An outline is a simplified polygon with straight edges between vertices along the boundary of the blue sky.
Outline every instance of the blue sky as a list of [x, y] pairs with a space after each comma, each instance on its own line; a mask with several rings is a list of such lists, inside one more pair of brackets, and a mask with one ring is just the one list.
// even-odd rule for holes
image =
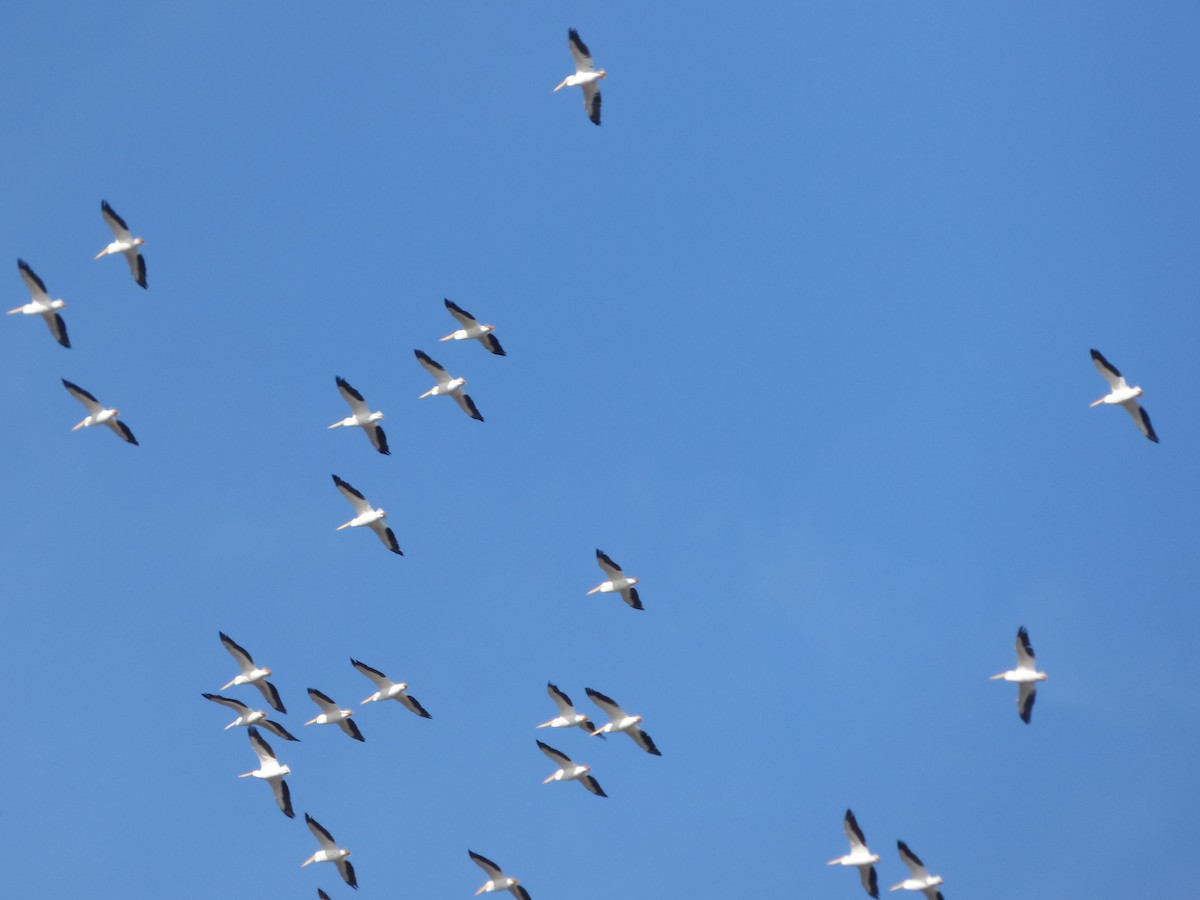
[[[15, 259], [26, 259], [66, 307], [72, 350], [25, 316], [2, 320], [7, 478], [0, 487], [5, 614], [0, 669], [10, 697], [3, 821], [12, 896], [279, 897], [350, 896], [331, 866], [299, 867], [317, 847], [301, 821], [307, 810], [353, 851], [363, 896], [467, 897], [483, 882], [466, 849], [492, 857], [539, 898], [765, 895], [864, 897], [853, 873], [823, 865], [845, 851], [840, 818], [852, 806], [890, 885], [905, 876], [894, 847], [901, 837], [944, 879], [947, 899], [1183, 895], [1197, 830], [1195, 538], [1198, 532], [1194, 353], [1200, 192], [1196, 5], [1185, 3], [809, 3], [769, 9], [743, 4], [118, 4], [24, 4], [0, 34], [4, 246], [10, 247], [7, 309], [27, 301]], [[223, 629], [273, 669], [300, 744], [267, 738], [290, 767], [297, 821], [285, 820], [263, 785], [234, 777], [256, 764], [244, 731], [202, 698], [236, 672], [216, 637]], [[664, 755], [533, 726], [552, 715], [547, 679], [592, 713], [583, 688], [598, 688], [641, 715]], [[1086, 406], [1106, 391], [1087, 349], [1097, 346], [1138, 385], [1163, 443], [1146, 442], [1121, 410]], [[565, 31], [574, 26], [606, 69], [603, 127], [588, 123], [577, 90], [550, 92], [571, 69]], [[1048, 674], [1029, 728], [1017, 720], [1014, 688], [986, 678], [1013, 665], [1013, 635], [1023, 623]], [[352, 514], [329, 475], [335, 472], [387, 509], [406, 558], [393, 557], [369, 533], [333, 531]], [[90, 258], [111, 239], [98, 211], [103, 197], [144, 237], [150, 290], [135, 287], [122, 260]], [[324, 427], [345, 415], [337, 374], [385, 412], [392, 457], [377, 456], [361, 435]], [[61, 377], [118, 406], [142, 445], [130, 448], [105, 430], [69, 431], [83, 414]], [[434, 718], [425, 722], [395, 704], [356, 707], [373, 689], [348, 663], [352, 656], [407, 682]], [[485, 424], [434, 397], [414, 347], [468, 378]], [[643, 614], [586, 591], [598, 582], [597, 546], [642, 580]], [[509, 356], [436, 340], [453, 329], [444, 296], [495, 325]], [[537, 737], [590, 765], [610, 798], [552, 783]], [[314, 725], [308, 686], [354, 706], [366, 743]]]

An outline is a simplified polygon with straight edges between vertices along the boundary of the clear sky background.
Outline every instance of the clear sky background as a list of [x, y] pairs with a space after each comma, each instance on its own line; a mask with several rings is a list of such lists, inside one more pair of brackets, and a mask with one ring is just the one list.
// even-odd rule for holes
[[[683, 896], [864, 897], [854, 873], [823, 865], [846, 851], [840, 820], [853, 807], [890, 885], [906, 876], [894, 847], [901, 837], [944, 879], [947, 900], [1183, 896], [1194, 889], [1197, 812], [1197, 336], [1200, 326], [1199, 8], [1192, 2], [869, 3], [25, 3], [7, 10], [0, 42], [5, 309], [27, 302], [15, 259], [25, 258], [66, 306], [70, 351], [30, 317], [0, 318], [3, 406], [0, 675], [7, 690], [1, 813], [7, 896], [34, 897], [349, 897], [332, 866], [299, 867], [317, 847], [301, 820], [307, 810], [352, 851], [363, 897], [468, 897], [484, 881], [467, 848], [494, 858], [538, 899]], [[267, 738], [289, 766], [297, 820], [282, 817], [265, 785], [235, 776], [256, 766], [245, 732], [201, 696], [234, 676], [221, 629], [273, 669], [300, 744]], [[548, 679], [592, 713], [583, 688], [595, 687], [640, 715], [664, 754], [534, 726], [552, 716]], [[1087, 354], [1097, 346], [1138, 385], [1163, 443], [1148, 443], [1120, 409], [1087, 407], [1107, 390]], [[573, 25], [606, 69], [602, 128], [587, 122], [578, 90], [550, 91], [572, 69], [565, 32]], [[1030, 727], [1018, 721], [1014, 687], [986, 679], [1014, 665], [1013, 636], [1023, 623], [1047, 673]], [[346, 414], [334, 376], [343, 375], [384, 413], [393, 456], [378, 456], [359, 432], [325, 429]], [[122, 259], [91, 259], [111, 238], [98, 212], [104, 198], [144, 237], [150, 290], [137, 288]], [[404, 559], [361, 530], [334, 531], [352, 515], [329, 475], [336, 473], [388, 510]], [[59, 384], [65, 376], [117, 407], [142, 444], [131, 448], [105, 429], [70, 432], [85, 412]], [[350, 667], [351, 655], [407, 682], [434, 717], [423, 721], [396, 704], [356, 706], [374, 688]], [[497, 326], [508, 358], [436, 339], [454, 329], [444, 296]], [[485, 424], [434, 397], [414, 347], [467, 378]], [[639, 578], [645, 613], [585, 592], [599, 581], [597, 546]], [[592, 766], [609, 799], [553, 783], [538, 737]], [[313, 725], [307, 686], [354, 707], [366, 744]], [[257, 691], [226, 692], [259, 707]]]

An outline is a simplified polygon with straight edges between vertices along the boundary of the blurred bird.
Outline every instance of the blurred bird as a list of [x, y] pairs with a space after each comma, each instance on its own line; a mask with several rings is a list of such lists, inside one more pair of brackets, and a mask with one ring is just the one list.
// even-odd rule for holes
[[7, 314], [41, 315], [47, 324], [55, 340], [65, 348], [71, 348], [65, 323], [58, 311], [66, 306], [65, 301], [58, 299], [51, 299], [42, 281], [23, 260], [18, 260], [19, 271], [31, 295], [31, 302], [10, 310]]
[[1027, 630], [1022, 625], [1017, 632], [1016, 642], [1017, 668], [990, 677], [990, 680], [1003, 680], [1017, 683], [1019, 687], [1017, 699], [1017, 706], [1020, 718], [1028, 725], [1031, 720], [1031, 714], [1036, 698], [1036, 683], [1048, 679], [1048, 674], [1036, 671], [1036, 661]]
[[108, 426], [111, 430], [128, 443], [137, 446], [138, 442], [126, 424], [118, 420], [119, 410], [105, 407], [90, 393], [69, 381], [62, 379], [62, 383], [71, 395], [85, 406], [89, 414], [71, 429], [76, 430], [102, 424]]
[[1096, 349], [1091, 349], [1090, 354], [1098, 370], [1110, 386], [1110, 393], [1089, 405], [1093, 407], [1103, 404], [1120, 405], [1128, 412], [1144, 436], [1155, 443], [1159, 442], [1147, 412], [1139, 404], [1137, 400], [1144, 392], [1140, 386], [1129, 387], [1125, 379], [1117, 369]]
[[277, 804], [282, 812], [289, 818], [294, 818], [289, 789], [284, 779], [291, 771], [289, 766], [279, 764], [271, 748], [254, 727], [250, 727], [248, 732], [251, 745], [260, 762], [260, 766], [255, 770], [239, 775], [239, 778], [252, 777], [267, 781], [271, 787]]
[[601, 96], [598, 82], [608, 76], [604, 69], [596, 70], [591, 53], [575, 29], [571, 28], [569, 32], [569, 47], [577, 71], [563, 80], [552, 92], [556, 92], [564, 87], [581, 86], [583, 93], [583, 104], [589, 118], [595, 125], [600, 126], [601, 104]]
[[864, 889], [875, 900], [879, 898], [877, 874], [873, 864], [880, 861], [879, 855], [870, 853], [861, 830], [852, 811], [847, 809], [844, 819], [844, 830], [850, 844], [850, 853], [829, 861], [828, 865], [856, 866]]
[[107, 202], [102, 200], [102, 216], [114, 235], [114, 241], [106, 246], [95, 258], [99, 259], [106, 255], [120, 253], [124, 255], [129, 266], [131, 274], [138, 285], [147, 289], [145, 261], [138, 248], [145, 242], [143, 238], [133, 237], [125, 222], [112, 208]]

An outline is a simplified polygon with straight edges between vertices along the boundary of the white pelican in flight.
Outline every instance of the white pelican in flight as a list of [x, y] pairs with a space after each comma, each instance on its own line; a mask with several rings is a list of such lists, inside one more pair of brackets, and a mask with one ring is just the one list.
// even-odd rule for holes
[[[558, 716], [537, 726], [539, 728], [549, 727], [553, 728], [568, 727], [578, 727], [590, 735], [596, 733], [596, 728], [587, 716], [577, 712], [568, 696], [552, 683], [547, 682], [547, 692], [559, 710]], [[599, 735], [606, 739], [604, 734]]]
[[118, 253], [124, 254], [134, 279], [139, 286], [147, 288], [145, 261], [138, 248], [144, 243], [144, 238], [133, 237], [125, 222], [111, 207], [106, 201], [101, 201], [102, 216], [114, 235], [114, 241], [106, 246], [95, 258], [99, 259], [107, 255]]
[[376, 411], [370, 411], [361, 394], [341, 377], [337, 375], [336, 382], [340, 392], [352, 411], [352, 415], [327, 427], [331, 429], [344, 426], [362, 428], [377, 451], [384, 455], [390, 455], [385, 432], [376, 423], [384, 418], [384, 413]]
[[596, 553], [597, 563], [608, 579], [589, 591], [588, 596], [597, 592], [607, 593], [612, 592], [617, 592], [627, 604], [636, 610], [644, 609], [639, 597], [637, 589], [632, 586], [638, 583], [639, 579], [626, 577], [621, 568], [609, 556], [597, 548]]
[[387, 514], [382, 508], [374, 509], [364, 495], [334, 474], [332, 478], [337, 488], [354, 507], [356, 514], [354, 518], [334, 530], [340, 530], [350, 527], [368, 526], [375, 533], [389, 550], [398, 555], [403, 555], [395, 535], [391, 528], [384, 524]]
[[1137, 400], [1144, 392], [1140, 386], [1129, 387], [1125, 379], [1117, 369], [1096, 349], [1091, 349], [1090, 354], [1098, 370], [1108, 383], [1111, 390], [1109, 394], [1090, 404], [1093, 407], [1103, 404], [1113, 405], [1118, 404], [1125, 408], [1143, 434], [1150, 440], [1157, 443], [1159, 439], [1155, 432], [1147, 413], [1139, 404]]
[[272, 673], [272, 669], [257, 667], [249, 653], [226, 634], [219, 631], [220, 641], [239, 666], [240, 674], [225, 684], [221, 690], [237, 685], [250, 684], [254, 686], [261, 692], [268, 703], [278, 712], [286, 714], [286, 710], [274, 685], [266, 680]]
[[893, 886], [889, 889], [895, 891], [900, 889], [923, 892], [929, 900], [944, 900], [943, 895], [936, 887], [944, 882], [941, 876], [931, 876], [920, 859], [913, 853], [903, 841], [897, 841], [898, 849], [901, 858], [913, 876]]
[[627, 734], [645, 751], [656, 756], [662, 755], [649, 735], [637, 725], [644, 720], [642, 716], [630, 716], [612, 699], [590, 688], [586, 688], [586, 693], [599, 708], [604, 711], [611, 721], [592, 733], [597, 734], [612, 732], [622, 732]]
[[548, 758], [559, 768], [542, 782], [577, 780], [590, 792], [601, 797], [607, 797], [597, 780], [589, 774], [591, 767], [574, 763], [567, 755], [538, 740], [537, 745]]
[[584, 106], [590, 120], [596, 125], [600, 126], [601, 96], [598, 82], [608, 76], [604, 69], [596, 70], [591, 53], [575, 29], [571, 28], [569, 32], [569, 46], [577, 71], [563, 80], [552, 92], [556, 92], [564, 87], [577, 86], [582, 87]]
[[58, 311], [66, 306], [65, 301], [58, 299], [51, 299], [42, 281], [24, 261], [19, 259], [18, 264], [20, 273], [31, 295], [31, 302], [8, 311], [8, 314], [42, 315], [56, 341], [65, 348], [71, 348], [65, 323]]
[[313, 702], [322, 710], [321, 714], [308, 721], [304, 725], [319, 724], [336, 724], [348, 735], [359, 742], [366, 742], [356, 723], [350, 719], [354, 712], [349, 709], [340, 709], [332, 699], [323, 693], [315, 689], [309, 688], [308, 693]]
[[127, 442], [136, 446], [138, 442], [126, 424], [118, 420], [119, 410], [104, 407], [92, 394], [69, 381], [62, 379], [62, 383], [71, 395], [84, 405], [89, 414], [71, 430], [76, 430], [102, 424], [108, 426], [120, 437]]
[[1028, 725], [1031, 720], [1031, 714], [1036, 698], [1037, 682], [1047, 680], [1048, 675], [1037, 671], [1034, 652], [1026, 629], [1022, 625], [1017, 632], [1016, 642], [1017, 668], [991, 676], [990, 680], [1003, 680], [1017, 683], [1019, 687], [1017, 705], [1020, 718]]
[[444, 302], [447, 309], [463, 327], [440, 339], [440, 341], [477, 339], [494, 355], [505, 356], [505, 352], [492, 332], [496, 329], [492, 324], [480, 324], [477, 319], [449, 299], [444, 298]]
[[507, 890], [522, 900], [530, 900], [530, 895], [517, 879], [506, 876], [495, 863], [479, 854], [469, 850], [469, 854], [472, 860], [484, 870], [489, 880], [475, 892], [476, 895], [493, 892]]
[[252, 748], [260, 760], [259, 768], [238, 776], [239, 778], [252, 777], [267, 781], [271, 787], [277, 804], [282, 812], [289, 818], [294, 818], [289, 789], [284, 779], [291, 771], [289, 766], [279, 764], [271, 748], [254, 727], [250, 727], [248, 732]]
[[880, 861], [879, 855], [870, 853], [863, 834], [852, 811], [847, 809], [844, 820], [844, 829], [850, 845], [850, 853], [846, 855], [829, 861], [828, 865], [856, 866], [864, 889], [875, 900], [879, 898], [877, 874], [873, 864]]
[[407, 683], [398, 683], [391, 680], [380, 671], [352, 658], [351, 661], [354, 668], [373, 682], [377, 688], [376, 692], [362, 701], [360, 705], [370, 702], [393, 699], [398, 701], [418, 716], [425, 718], [433, 718], [416, 699], [406, 693], [408, 687]]
[[225, 727], [225, 730], [238, 726], [247, 727], [257, 725], [267, 729], [278, 736], [289, 741], [299, 741], [279, 723], [267, 720], [268, 714], [262, 710], [252, 710], [248, 705], [237, 700], [210, 693], [202, 693], [202, 697], [210, 701], [226, 706], [238, 713], [238, 718]]
[[421, 350], [413, 351], [421, 364], [439, 383], [433, 388], [421, 395], [419, 399], [429, 396], [446, 395], [452, 396], [463, 411], [476, 420], [484, 421], [471, 397], [462, 390], [468, 381], [464, 378], [451, 378], [445, 369]]
[[331, 834], [306, 812], [305, 820], [310, 830], [319, 842], [321, 849], [303, 863], [302, 868], [313, 862], [334, 862], [338, 869], [344, 881], [351, 887], [357, 890], [358, 886], [355, 873], [352, 865], [347, 858], [351, 851], [338, 847]]

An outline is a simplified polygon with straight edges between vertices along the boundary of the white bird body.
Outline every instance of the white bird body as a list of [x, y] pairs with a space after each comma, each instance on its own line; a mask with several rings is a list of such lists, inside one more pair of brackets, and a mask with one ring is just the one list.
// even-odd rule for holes
[[595, 731], [594, 734], [619, 732], [627, 734], [643, 749], [650, 754], [658, 756], [662, 755], [648, 734], [638, 726], [643, 720], [642, 716], [630, 716], [612, 699], [590, 688], [584, 689], [591, 700], [609, 716], [610, 722]]
[[547, 682], [547, 691], [561, 713], [556, 717], [537, 726], [539, 728], [549, 727], [553, 728], [578, 727], [590, 735], [597, 731], [595, 726], [587, 716], [576, 711], [569, 697], [552, 683]]
[[19, 271], [31, 295], [31, 302], [10, 310], [7, 314], [39, 315], [43, 317], [56, 341], [63, 347], [70, 348], [70, 343], [64, 321], [57, 311], [65, 308], [65, 302], [61, 299], [51, 299], [42, 281], [23, 260], [18, 260]]
[[358, 885], [353, 867], [346, 857], [352, 854], [350, 850], [338, 847], [330, 833], [306, 812], [305, 819], [310, 830], [317, 839], [321, 848], [302, 864], [302, 868], [314, 862], [331, 862], [335, 863], [344, 881], [353, 888], [357, 889]]
[[878, 900], [879, 895], [878, 888], [877, 875], [873, 864], [879, 862], [880, 856], [869, 851], [865, 839], [852, 811], [847, 809], [843, 824], [845, 833], [850, 845], [850, 853], [829, 861], [828, 865], [854, 866], [858, 869], [861, 882], [868, 895]]
[[936, 887], [944, 882], [940, 875], [930, 875], [922, 862], [907, 846], [904, 841], [897, 841], [898, 849], [902, 860], [912, 873], [911, 877], [889, 888], [893, 891], [900, 890], [920, 891], [925, 893], [929, 900], [942, 900], [941, 892]]
[[637, 610], [644, 610], [637, 589], [633, 586], [639, 583], [639, 579], [626, 576], [621, 568], [609, 556], [597, 548], [596, 553], [597, 563], [608, 579], [586, 593], [590, 595], [598, 592], [605, 593], [618, 592], [627, 605]]
[[464, 378], [453, 378], [442, 366], [419, 349], [414, 352], [421, 365], [438, 381], [437, 385], [424, 393], [418, 399], [430, 396], [451, 396], [465, 413], [477, 420], [483, 421], [483, 418], [471, 397], [462, 390], [468, 381]]
[[329, 429], [340, 427], [361, 427], [377, 451], [384, 455], [390, 455], [386, 436], [381, 427], [376, 424], [384, 418], [383, 412], [370, 410], [361, 394], [342, 378], [337, 375], [336, 382], [340, 392], [352, 411], [352, 415], [328, 426]]
[[320, 724], [336, 724], [350, 737], [361, 742], [365, 741], [356, 723], [350, 720], [354, 710], [340, 708], [330, 697], [315, 689], [309, 688], [308, 693], [310, 698], [322, 711], [319, 715], [308, 721], [304, 725]]
[[572, 28], [569, 32], [569, 48], [576, 67], [576, 72], [566, 77], [552, 92], [556, 92], [564, 87], [581, 87], [583, 91], [583, 104], [590, 120], [596, 125], [600, 125], [601, 97], [598, 82], [608, 76], [604, 69], [596, 70], [591, 53], [580, 37], [577, 31]]
[[147, 289], [145, 261], [138, 248], [145, 243], [143, 238], [133, 236], [124, 221], [107, 202], [102, 200], [102, 216], [114, 235], [114, 241], [107, 245], [95, 258], [99, 259], [107, 255], [120, 253], [125, 256], [132, 276], [138, 285]]
[[1129, 386], [1122, 374], [1096, 349], [1091, 349], [1090, 354], [1095, 365], [1110, 387], [1110, 393], [1090, 404], [1093, 407], [1103, 404], [1108, 405], [1120, 405], [1127, 411], [1143, 435], [1155, 443], [1159, 442], [1147, 412], [1139, 404], [1137, 400], [1144, 392], [1140, 386]]
[[286, 714], [286, 710], [274, 685], [266, 680], [272, 673], [272, 669], [256, 666], [250, 654], [225, 633], [219, 631], [219, 636], [223, 646], [237, 663], [241, 671], [238, 675], [222, 686], [221, 691], [237, 685], [250, 684], [257, 688], [272, 707], [279, 712]]
[[1017, 668], [991, 676], [990, 680], [1002, 680], [1019, 684], [1017, 703], [1019, 716], [1026, 724], [1030, 723], [1032, 710], [1036, 697], [1036, 683], [1048, 680], [1048, 674], [1037, 671], [1035, 655], [1026, 629], [1022, 626], [1018, 631], [1016, 639]]
[[106, 408], [91, 394], [77, 385], [62, 378], [63, 384], [70, 394], [83, 404], [90, 414], [72, 428], [72, 431], [97, 425], [105, 425], [126, 442], [137, 446], [138, 442], [126, 424], [118, 420], [119, 413], [118, 409]]
[[506, 354], [499, 342], [492, 333], [496, 330], [494, 325], [479, 323], [475, 317], [448, 299], [444, 298], [445, 307], [463, 327], [440, 339], [440, 341], [455, 340], [479, 340], [483, 346], [495, 355], [504, 356]]
[[269, 782], [278, 806], [289, 819], [294, 817], [288, 786], [283, 779], [292, 772], [286, 764], [280, 765], [271, 748], [253, 726], [248, 732], [252, 748], [258, 757], [261, 765], [255, 770], [239, 775], [238, 778], [253, 777]]
[[539, 740], [537, 744], [544, 754], [558, 767], [557, 771], [543, 780], [544, 784], [553, 781], [566, 781], [577, 780], [590, 792], [601, 797], [607, 797], [596, 779], [590, 775], [591, 767], [575, 763], [565, 754], [553, 748]]
[[520, 885], [519, 880], [505, 875], [495, 863], [479, 854], [469, 850], [469, 854], [472, 860], [483, 869], [488, 876], [488, 881], [475, 892], [476, 896], [480, 894], [507, 890], [522, 900], [530, 900], [530, 896], [524, 887]]
[[352, 658], [351, 661], [354, 668], [373, 682], [377, 688], [376, 692], [360, 702], [360, 706], [367, 703], [394, 699], [419, 716], [425, 718], [432, 718], [422, 705], [414, 698], [407, 694], [408, 684], [394, 682], [378, 670]]
[[379, 537], [381, 542], [392, 552], [402, 556], [394, 531], [383, 523], [388, 514], [381, 508], [373, 508], [363, 494], [334, 474], [332, 477], [336, 487], [353, 506], [357, 514], [349, 521], [339, 526], [335, 530], [358, 527], [369, 527]]

